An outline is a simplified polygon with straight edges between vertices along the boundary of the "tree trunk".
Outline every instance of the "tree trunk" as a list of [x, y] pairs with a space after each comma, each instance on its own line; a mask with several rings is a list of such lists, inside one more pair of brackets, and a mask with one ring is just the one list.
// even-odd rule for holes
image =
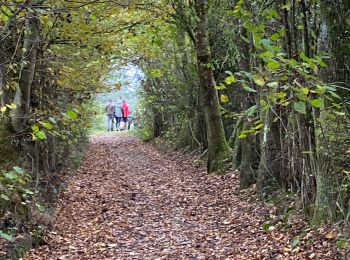
[[5, 68], [0, 65], [0, 107], [2, 107], [6, 105], [8, 101], [6, 99], [6, 91], [5, 86], [6, 82], [5, 73], [6, 73]]
[[196, 50], [201, 90], [202, 94], [203, 105], [205, 109], [205, 116], [207, 128], [208, 150], [208, 159], [207, 168], [208, 172], [218, 171], [224, 171], [225, 165], [229, 155], [229, 147], [226, 140], [224, 129], [221, 116], [217, 90], [215, 88], [216, 85], [212, 67], [212, 60], [210, 48], [208, 26], [208, 0], [195, 0], [195, 7], [198, 18], [198, 21], [196, 31]]
[[239, 170], [240, 166], [241, 166], [242, 156], [242, 149], [241, 140], [239, 137], [239, 136], [242, 131], [244, 123], [243, 117], [240, 117], [237, 122], [233, 132], [230, 139], [229, 144], [232, 149], [232, 166], [233, 170]]
[[30, 104], [32, 84], [34, 78], [36, 63], [38, 47], [39, 39], [39, 21], [34, 10], [31, 11], [29, 11], [26, 17], [25, 24], [26, 29], [25, 31], [23, 47], [24, 51], [23, 56], [23, 60], [20, 71], [19, 76], [19, 83], [16, 91], [14, 103], [17, 103], [17, 108], [13, 111], [12, 116], [12, 125], [16, 133], [23, 130], [23, 126], [25, 125], [30, 108]]
[[279, 174], [280, 167], [280, 163], [279, 152], [280, 154], [279, 133], [277, 123], [273, 122], [274, 118], [274, 114], [271, 108], [264, 112], [262, 118], [264, 118], [264, 128], [261, 137], [260, 161], [259, 163], [257, 175], [257, 189], [259, 196], [264, 197], [271, 193], [272, 189], [277, 185], [277, 178]]
[[[256, 179], [255, 176], [257, 162], [259, 162], [258, 157], [256, 152], [256, 148], [255, 135], [249, 133], [247, 137], [242, 139], [241, 142], [241, 155], [240, 178], [240, 188], [243, 189], [249, 188], [252, 184], [254, 184]], [[251, 129], [252, 125], [252, 123], [247, 119], [246, 119], [243, 126], [243, 130], [247, 130]]]
[[[343, 87], [347, 88], [350, 81], [349, 75], [350, 55], [348, 51], [349, 39], [346, 32], [350, 30], [350, 25], [344, 21], [347, 16], [350, 5], [350, 1], [345, 1], [339, 4], [334, 4], [326, 0], [321, 1], [321, 15], [320, 34], [318, 48], [320, 52], [331, 52], [332, 59], [329, 62], [329, 67], [323, 70], [321, 74], [321, 79], [326, 82], [338, 82], [345, 83]], [[335, 196], [337, 189], [336, 184], [339, 177], [335, 169], [337, 161], [328, 150], [332, 150], [332, 141], [329, 137], [334, 131], [331, 126], [330, 119], [327, 115], [327, 111], [322, 111], [320, 116], [325, 119], [324, 123], [320, 123], [319, 129], [323, 132], [316, 135], [317, 153], [316, 180], [317, 188], [312, 223], [318, 225], [327, 220], [334, 220], [337, 200]], [[339, 94], [345, 98], [349, 96], [348, 91], [340, 91]]]

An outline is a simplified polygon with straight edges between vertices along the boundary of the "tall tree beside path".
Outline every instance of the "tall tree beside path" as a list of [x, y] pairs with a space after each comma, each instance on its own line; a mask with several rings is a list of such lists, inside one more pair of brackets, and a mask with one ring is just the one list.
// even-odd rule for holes
[[230, 151], [226, 139], [222, 120], [220, 112], [220, 108], [218, 94], [216, 88], [216, 84], [213, 72], [213, 62], [211, 54], [209, 38], [208, 17], [209, 4], [207, 0], [195, 0], [195, 8], [198, 19], [195, 34], [195, 41], [197, 56], [198, 68], [198, 72], [200, 83], [200, 90], [202, 98], [202, 104], [205, 110], [205, 116], [207, 128], [208, 152], [207, 166], [208, 172], [211, 172], [219, 170], [224, 170]]

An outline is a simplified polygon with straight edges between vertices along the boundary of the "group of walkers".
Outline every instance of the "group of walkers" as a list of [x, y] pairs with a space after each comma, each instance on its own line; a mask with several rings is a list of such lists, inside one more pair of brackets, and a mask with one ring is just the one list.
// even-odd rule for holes
[[107, 116], [106, 120], [106, 125], [107, 131], [114, 131], [114, 126], [117, 131], [122, 130], [129, 130], [131, 125], [131, 114], [129, 105], [124, 101], [117, 100], [115, 104], [110, 99], [105, 109]]

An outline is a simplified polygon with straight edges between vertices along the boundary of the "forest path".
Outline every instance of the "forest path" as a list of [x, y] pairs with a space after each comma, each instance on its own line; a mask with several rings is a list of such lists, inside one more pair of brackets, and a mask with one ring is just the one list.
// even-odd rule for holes
[[[292, 236], [278, 231], [264, 232], [261, 227], [266, 222], [263, 218], [270, 214], [267, 210], [246, 201], [239, 192], [236, 175], [230, 174], [225, 176], [205, 175], [204, 169], [192, 167], [191, 163], [180, 158], [179, 154], [162, 154], [150, 144], [145, 144], [133, 137], [110, 134], [93, 137], [84, 162], [75, 176], [71, 178], [68, 188], [62, 193], [58, 204], [57, 213], [53, 230], [47, 234], [46, 240], [48, 244], [31, 251], [24, 259], [182, 259], [305, 259], [303, 258], [289, 258], [290, 251], [287, 249]], [[302, 255], [311, 254], [305, 251]]]

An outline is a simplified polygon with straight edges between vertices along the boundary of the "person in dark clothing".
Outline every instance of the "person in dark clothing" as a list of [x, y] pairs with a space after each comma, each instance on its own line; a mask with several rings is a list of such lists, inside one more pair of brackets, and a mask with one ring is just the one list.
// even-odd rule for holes
[[113, 105], [112, 100], [109, 100], [109, 101], [105, 108], [106, 116], [106, 125], [107, 131], [113, 131], [114, 121], [115, 106]]
[[118, 131], [121, 127], [121, 123], [123, 119], [123, 109], [122, 104], [118, 99], [115, 107], [115, 114], [114, 114], [116, 122], [116, 128]]

